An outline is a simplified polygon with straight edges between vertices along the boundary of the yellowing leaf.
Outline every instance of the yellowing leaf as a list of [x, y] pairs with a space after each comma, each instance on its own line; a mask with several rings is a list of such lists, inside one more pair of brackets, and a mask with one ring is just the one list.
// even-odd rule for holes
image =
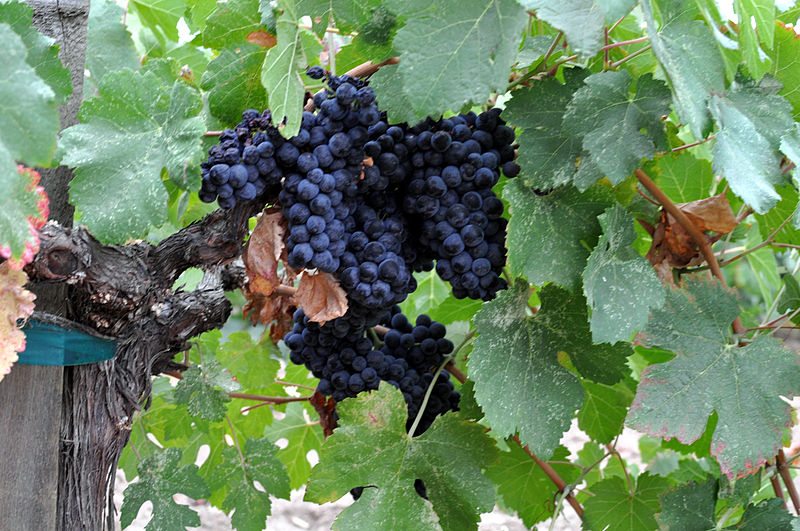
[[24, 272], [11, 269], [7, 262], [0, 265], [0, 382], [10, 371], [11, 367], [18, 359], [17, 353], [25, 350], [25, 335], [17, 326], [17, 320], [29, 317], [33, 312], [35, 295], [28, 291], [24, 287], [28, 279]]

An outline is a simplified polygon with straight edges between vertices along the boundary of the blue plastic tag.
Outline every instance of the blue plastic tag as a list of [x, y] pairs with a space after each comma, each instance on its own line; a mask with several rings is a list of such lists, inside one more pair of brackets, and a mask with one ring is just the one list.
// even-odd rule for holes
[[45, 323], [32, 319], [26, 323], [23, 329], [26, 335], [26, 351], [19, 353], [19, 363], [29, 365], [64, 366], [82, 365], [100, 362], [114, 358], [116, 350], [116, 341], [95, 337], [81, 331], [67, 329], [53, 324]]

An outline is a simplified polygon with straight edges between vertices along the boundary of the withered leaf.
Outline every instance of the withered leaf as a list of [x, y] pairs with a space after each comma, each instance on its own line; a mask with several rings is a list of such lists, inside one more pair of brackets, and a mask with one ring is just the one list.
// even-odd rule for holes
[[262, 215], [259, 219], [253, 232], [245, 248], [243, 257], [249, 281], [248, 292], [265, 296], [270, 295], [280, 283], [278, 276], [278, 265], [284, 249], [283, 236], [285, 232], [284, 218], [280, 212], [276, 212]]
[[277, 37], [263, 30], [259, 30], [249, 33], [246, 39], [249, 43], [261, 46], [265, 48], [270, 48], [274, 46], [277, 42]]
[[300, 278], [298, 289], [293, 298], [295, 303], [302, 308], [311, 321], [322, 323], [343, 316], [348, 308], [346, 294], [334, 277], [328, 273], [310, 274], [307, 270]]

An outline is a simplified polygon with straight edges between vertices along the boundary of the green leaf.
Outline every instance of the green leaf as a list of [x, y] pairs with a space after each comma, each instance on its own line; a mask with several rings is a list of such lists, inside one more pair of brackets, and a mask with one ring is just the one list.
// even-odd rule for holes
[[658, 437], [675, 437], [683, 443], [692, 443], [703, 434], [708, 417], [715, 411], [719, 417], [710, 448], [723, 472], [731, 478], [751, 473], [776, 454], [781, 445], [783, 429], [791, 422], [791, 409], [780, 397], [799, 393], [800, 371], [795, 355], [782, 347], [781, 343], [771, 337], [761, 336], [745, 347], [737, 347], [730, 333], [731, 323], [738, 313], [735, 296], [716, 283], [691, 281], [686, 289], [670, 290], [664, 308], [654, 311], [645, 333], [648, 343], [675, 351], [676, 357], [669, 362], [649, 366], [643, 373], [626, 423], [635, 429]]
[[318, 452], [323, 443], [323, 433], [318, 420], [313, 422], [306, 412], [306, 408], [301, 403], [292, 403], [287, 406], [284, 417], [266, 428], [264, 434], [272, 440], [276, 442], [281, 439], [286, 439], [287, 443], [286, 447], [278, 450], [277, 455], [286, 468], [289, 475], [291, 488], [298, 489], [308, 481], [312, 468], [307, 456], [309, 452], [313, 450]]
[[783, 97], [775, 94], [772, 87], [735, 86], [733, 90], [725, 94], [715, 94], [711, 100], [711, 110], [720, 128], [713, 151], [713, 169], [726, 178], [732, 190], [757, 212], [763, 214], [774, 206], [780, 198], [774, 186], [781, 181], [780, 162], [781, 157], [778, 151], [782, 137], [791, 130], [793, 123], [791, 107]]
[[773, 208], [764, 214], [756, 214], [755, 218], [758, 222], [759, 233], [764, 240], [771, 237], [772, 241], [796, 245], [800, 245], [800, 231], [797, 227], [797, 217], [800, 212], [797, 207], [800, 197], [794, 186], [789, 184], [775, 187], [781, 198]]
[[475, 325], [479, 334], [469, 361], [470, 378], [475, 382], [475, 396], [494, 432], [504, 437], [518, 432], [522, 440], [537, 454], [545, 458], [550, 455], [582, 402], [583, 392], [578, 380], [558, 363], [558, 352], [566, 352], [580, 373], [611, 384], [619, 380], [627, 370], [624, 361], [630, 350], [627, 346], [593, 345], [587, 325], [585, 299], [549, 284], [538, 293], [543, 305], [533, 317], [527, 316], [529, 291], [527, 283], [518, 281], [492, 301], [485, 304], [475, 317]]
[[28, 51], [25, 43], [8, 24], [0, 23], [0, 46], [4, 51], [0, 64], [0, 75], [4, 81], [0, 90], [0, 97], [4, 102], [4, 109], [0, 116], [0, 159], [3, 163], [3, 174], [18, 173], [12, 158], [31, 165], [48, 165], [55, 150], [55, 138], [59, 125], [56, 96], [50, 86], [41, 79], [36, 72], [27, 62]]
[[217, 57], [209, 63], [208, 68], [201, 80], [201, 87], [208, 92], [209, 107], [213, 115], [226, 123], [232, 124], [239, 122], [243, 109], [267, 109], [267, 95], [261, 83], [261, 69], [266, 53], [263, 47], [253, 44], [245, 43], [223, 49]]
[[563, 32], [572, 49], [583, 56], [591, 56], [596, 54], [604, 44], [604, 29], [607, 24], [612, 24], [618, 19], [626, 15], [636, 4], [635, 0], [522, 0], [523, 6], [536, 10], [536, 16]]
[[[739, 28], [739, 46], [745, 64], [754, 78], [759, 79], [770, 69], [771, 63], [770, 58], [762, 51], [759, 40], [767, 50], [772, 48], [775, 28], [775, 9], [774, 0], [734, 0], [734, 7], [738, 16]], [[752, 25], [751, 20], [755, 20], [756, 28]]]
[[261, 17], [258, 0], [230, 0], [226, 2], [219, 2], [216, 8], [208, 18], [205, 29], [202, 34], [203, 45], [209, 48], [220, 49], [241, 45], [247, 42], [247, 36], [252, 32], [263, 29], [261, 25]]
[[784, 502], [777, 498], [773, 498], [754, 504], [748, 505], [740, 522], [734, 526], [727, 528], [748, 531], [761, 531], [765, 530], [776, 531], [793, 531], [797, 529], [798, 519], [795, 517], [784, 508]]
[[[440, 116], [445, 110], [457, 110], [470, 103], [481, 104], [494, 92], [505, 93], [511, 67], [515, 60], [526, 18], [523, 8], [515, 0], [435, 0], [424, 3], [425, 9], [412, 10], [404, 9], [405, 24], [397, 33], [393, 43], [401, 58], [395, 73], [385, 74], [380, 71], [373, 77], [381, 81], [387, 74], [402, 81], [391, 85], [378, 81], [374, 86], [379, 101], [389, 109], [392, 120], [416, 122], [428, 116]], [[398, 97], [409, 103], [407, 107], [392, 104]]]
[[444, 324], [449, 324], [458, 321], [469, 321], [477, 312], [482, 307], [483, 302], [479, 300], [463, 299], [457, 299], [450, 294], [443, 302], [431, 306], [429, 316], [434, 320]]
[[631, 246], [636, 238], [632, 216], [618, 203], [600, 215], [598, 219], [604, 231], [589, 258], [583, 274], [584, 291], [591, 311], [591, 328], [593, 341], [597, 343], [626, 341], [647, 322], [649, 311], [664, 304], [664, 289], [649, 262], [639, 255]]
[[154, 74], [123, 70], [107, 74], [100, 82], [98, 96], [84, 102], [81, 111], [81, 123], [62, 132], [61, 146], [64, 151], [63, 164], [76, 168], [70, 191], [70, 200], [81, 213], [81, 221], [102, 241], [124, 242], [127, 238], [143, 236], [150, 227], [162, 224], [167, 218], [167, 192], [162, 182], [162, 171], [165, 167], [174, 182], [185, 186], [195, 179], [196, 167], [204, 156], [201, 139], [206, 128], [200, 115], [202, 104], [199, 94], [181, 81], [171, 86], [163, 85]]
[[33, 24], [33, 10], [27, 3], [14, 1], [7, 1], [0, 4], [0, 23], [8, 24], [11, 28], [22, 40], [27, 49], [26, 63], [35, 69], [36, 73], [53, 91], [58, 102], [63, 103], [72, 92], [72, 84], [69, 71], [65, 68], [58, 57], [59, 47], [53, 39], [41, 33]]
[[595, 246], [601, 231], [597, 218], [613, 201], [610, 191], [603, 187], [595, 187], [582, 193], [571, 187], [563, 187], [544, 195], [538, 194], [517, 180], [505, 186], [504, 195], [510, 205], [511, 217], [508, 230], [509, 265], [513, 274], [526, 276], [531, 283], [538, 285], [553, 282], [573, 290], [579, 288], [583, 269], [591, 249]]
[[595, 441], [606, 444], [611, 442], [622, 430], [627, 411], [633, 398], [632, 393], [621, 384], [610, 386], [592, 382], [588, 380], [581, 380], [585, 398], [582, 408], [578, 413], [578, 426]]
[[39, 195], [33, 191], [30, 176], [20, 174], [15, 161], [22, 161], [31, 164], [48, 164], [54, 151], [59, 122], [56, 99], [52, 90], [26, 62], [26, 48], [24, 43], [7, 24], [0, 24], [0, 46], [4, 50], [0, 62], [0, 77], [5, 80], [0, 91], [0, 95], [7, 106], [0, 115], [0, 186], [3, 192], [0, 198], [0, 253], [10, 253], [11, 257], [18, 259], [36, 240], [27, 219], [40, 216], [38, 207]]
[[89, 15], [86, 57], [86, 66], [89, 71], [94, 82], [98, 82], [108, 73], [126, 68], [134, 70], [139, 69], [139, 58], [129, 31], [122, 22], [122, 18], [125, 12], [119, 5], [110, 0], [93, 0]]
[[[382, 0], [361, 0], [357, 2], [350, 0], [296, 0], [297, 12], [300, 16], [305, 15], [310, 16], [319, 28], [318, 34], [323, 35], [330, 16], [335, 18], [336, 26], [346, 33], [362, 29], [359, 27], [368, 23], [376, 10], [382, 6]], [[391, 2], [387, 2], [385, 7], [392, 7]]]
[[450, 296], [450, 290], [448, 286], [438, 275], [434, 270], [430, 270], [432, 271], [416, 273], [415, 278], [417, 282], [417, 289], [400, 305], [403, 313], [409, 316], [416, 316], [422, 313], [426, 313], [429, 309], [437, 307]]
[[215, 360], [211, 359], [203, 363], [203, 367], [194, 366], [183, 373], [183, 377], [175, 387], [174, 396], [176, 403], [186, 405], [190, 414], [207, 420], [218, 421], [224, 418], [226, 411], [226, 404], [230, 399], [228, 392], [236, 390], [240, 387], [232, 379], [229, 373]]
[[[553, 515], [555, 508], [556, 490], [551, 480], [543, 471], [517, 443], [509, 442], [509, 451], [500, 453], [499, 459], [487, 469], [487, 476], [493, 480], [505, 505], [516, 512], [523, 521], [526, 527], [530, 528]], [[574, 464], [568, 463], [569, 451], [560, 445], [553, 454], [553, 462], [549, 464], [568, 485], [578, 479], [580, 468]]]
[[686, 203], [708, 197], [714, 181], [714, 175], [709, 161], [697, 158], [689, 152], [685, 150], [676, 153], [672, 153], [658, 158], [648, 167], [648, 173], [653, 178], [664, 193], [675, 203]]
[[612, 529], [616, 531], [647, 531], [659, 528], [654, 516], [660, 509], [659, 496], [665, 489], [668, 484], [665, 479], [645, 473], [638, 477], [634, 492], [629, 492], [625, 479], [616, 476], [608, 478], [593, 485], [592, 491], [596, 494], [585, 502], [584, 522], [589, 529]]
[[776, 30], [774, 51], [772, 55], [773, 63], [770, 72], [783, 86], [779, 93], [789, 101], [793, 108], [795, 118], [800, 116], [800, 61], [796, 60], [800, 52], [800, 42], [793, 28], [779, 24]]
[[177, 26], [180, 19], [186, 11], [187, 5], [185, 0], [131, 0], [129, 4], [129, 9], [137, 13], [143, 25], [151, 30], [157, 35], [159, 31], [170, 40], [177, 42], [179, 38]]
[[715, 510], [717, 497], [718, 483], [716, 478], [710, 477], [702, 483], [691, 482], [671, 489], [661, 495], [661, 513], [656, 517], [662, 529], [686, 531], [707, 531], [716, 527]]
[[641, 3], [647, 23], [647, 31], [654, 53], [663, 67], [672, 90], [674, 106], [679, 117], [688, 124], [694, 136], [698, 139], [704, 138], [710, 126], [710, 119], [708, 109], [708, 102], [712, 93], [721, 92], [725, 85], [725, 77], [724, 64], [717, 44], [707, 25], [703, 21], [688, 20], [684, 17], [668, 20], [657, 30], [649, 0]]
[[782, 279], [784, 286], [784, 290], [778, 302], [777, 311], [782, 314], [795, 309], [800, 308], [800, 285], [793, 275], [787, 274], [782, 277]]
[[518, 162], [522, 169], [522, 177], [527, 185], [540, 189], [554, 188], [571, 182], [578, 168], [578, 160], [582, 152], [581, 138], [569, 135], [563, 131], [562, 126], [565, 110], [575, 92], [581, 85], [588, 71], [578, 69], [569, 69], [564, 72], [566, 83], [562, 84], [555, 78], [548, 78], [523, 89], [513, 91], [512, 99], [507, 103], [503, 118], [523, 130], [518, 139], [520, 145]]
[[277, 45], [267, 52], [261, 72], [261, 83], [266, 89], [269, 96], [273, 120], [276, 124], [280, 124], [285, 120], [285, 125], [280, 126], [282, 135], [288, 138], [298, 133], [301, 124], [305, 90], [300, 74], [310, 63], [302, 42], [303, 36], [307, 32], [298, 28], [299, 17], [296, 11], [295, 0], [280, 0], [284, 10], [277, 22]]
[[657, 147], [665, 147], [665, 133], [661, 117], [669, 113], [669, 91], [662, 82], [654, 79], [649, 74], [639, 77], [633, 97], [629, 95], [631, 78], [627, 71], [613, 72], [609, 71], [591, 75], [584, 80], [585, 86], [575, 92], [564, 116], [563, 127], [568, 133], [583, 137], [583, 146], [589, 153], [593, 162], [615, 185], [629, 176], [642, 160], [652, 158]]
[[[276, 449], [268, 439], [248, 439], [244, 444], [240, 454], [238, 448], [227, 446], [222, 453], [222, 462], [214, 467], [214, 474], [209, 477], [209, 485], [212, 491], [223, 490], [226, 494], [219, 508], [227, 512], [234, 511], [231, 521], [233, 527], [238, 531], [262, 531], [266, 526], [266, 519], [271, 513], [270, 495], [280, 498], [289, 499], [290, 487], [286, 469], [276, 456]], [[259, 491], [253, 483], [258, 482], [266, 492]]]
[[208, 488], [197, 472], [197, 467], [193, 465], [178, 466], [182, 454], [179, 449], [168, 448], [143, 460], [139, 467], [139, 481], [128, 485], [125, 491], [121, 514], [121, 524], [124, 529], [133, 522], [142, 504], [150, 500], [153, 505], [153, 516], [146, 526], [149, 531], [173, 531], [187, 527], [199, 527], [201, 523], [198, 513], [186, 506], [175, 503], [172, 498], [174, 494], [181, 493], [195, 499], [205, 498], [209, 493]]
[[[460, 530], [476, 527], [480, 513], [491, 510], [494, 504], [494, 487], [481, 471], [495, 459], [497, 453], [494, 444], [480, 425], [463, 420], [456, 414], [447, 414], [438, 418], [423, 435], [411, 439], [405, 431], [407, 409], [401, 393], [392, 386], [382, 384], [379, 390], [340, 402], [337, 408], [340, 416], [339, 426], [323, 445], [319, 464], [313, 469], [305, 499], [319, 503], [336, 500], [355, 487], [367, 485], [361, 498], [341, 513], [334, 524], [334, 529], [383, 529], [404, 530], [427, 529]], [[417, 478], [425, 483], [429, 502], [415, 492], [414, 483]]]
[[281, 365], [272, 355], [277, 353], [275, 346], [270, 340], [254, 341], [248, 331], [240, 331], [229, 334], [224, 345], [215, 352], [216, 358], [222, 366], [229, 370], [243, 388], [251, 390], [268, 387], [274, 380]]

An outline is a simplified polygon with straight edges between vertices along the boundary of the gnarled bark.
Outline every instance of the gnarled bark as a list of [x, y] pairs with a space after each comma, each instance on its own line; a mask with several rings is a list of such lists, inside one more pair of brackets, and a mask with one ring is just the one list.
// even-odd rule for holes
[[[241, 286], [243, 275], [220, 268], [240, 255], [249, 217], [257, 212], [253, 205], [244, 204], [230, 211], [217, 211], [171, 236], [155, 246], [141, 242], [125, 246], [102, 245], [83, 228], [69, 229], [52, 222], [43, 229], [41, 249], [36, 259], [28, 268], [32, 281], [40, 283], [64, 283], [69, 285], [71, 313], [78, 322], [104, 335], [113, 336], [119, 342], [115, 359], [102, 363], [69, 368], [65, 377], [60, 474], [61, 488], [58, 505], [61, 529], [84, 530], [114, 529], [112, 497], [116, 467], [123, 448], [129, 438], [133, 414], [149, 400], [151, 376], [166, 369], [175, 353], [185, 350], [191, 337], [224, 325], [232, 309], [223, 291]], [[197, 290], [189, 292], [171, 289], [174, 282], [188, 267], [201, 267], [208, 271]]]

